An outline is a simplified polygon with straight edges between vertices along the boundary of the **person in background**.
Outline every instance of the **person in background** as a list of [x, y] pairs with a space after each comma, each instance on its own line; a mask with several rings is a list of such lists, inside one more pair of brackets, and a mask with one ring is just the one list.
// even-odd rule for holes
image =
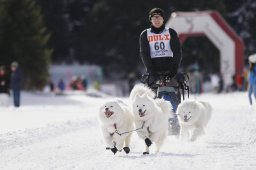
[[220, 82], [219, 75], [217, 73], [213, 73], [212, 75], [211, 73], [211, 83], [213, 88], [213, 92], [216, 93], [218, 92], [219, 86], [219, 80]]
[[3, 107], [7, 107], [9, 104], [10, 86], [9, 79], [9, 78], [7, 74], [6, 75], [6, 70], [4, 66], [0, 66], [0, 107], [3, 106]]
[[256, 64], [249, 61], [249, 77], [248, 82], [249, 80], [248, 95], [250, 104], [252, 107], [252, 95], [253, 93], [256, 100]]
[[223, 77], [221, 73], [219, 73], [219, 86], [218, 93], [221, 93], [223, 90], [224, 86]]
[[78, 76], [72, 76], [71, 83], [70, 81], [70, 86], [71, 90], [78, 90], [76, 84], [78, 78], [76, 77]]
[[77, 91], [78, 90], [84, 90], [84, 86], [82, 77], [80, 76], [79, 76], [76, 82]]
[[196, 69], [193, 74], [194, 74], [195, 82], [195, 94], [199, 95], [200, 93], [201, 95], [202, 89], [202, 76], [198, 69]]
[[19, 107], [20, 105], [20, 97], [21, 93], [20, 95], [21, 89], [21, 79], [22, 81], [21, 71], [20, 71], [18, 62], [12, 62], [11, 65], [11, 88], [13, 96], [14, 104], [15, 107]]
[[50, 92], [54, 93], [55, 91], [55, 86], [53, 81], [51, 80], [50, 79], [48, 83], [50, 90]]
[[82, 83], [84, 90], [87, 90], [88, 86], [88, 81], [86, 77], [84, 76], [81, 77]]
[[247, 67], [245, 67], [243, 71], [243, 79], [244, 77], [243, 82], [243, 86], [242, 90], [245, 91], [247, 91], [248, 83], [248, 77], [249, 71]]
[[238, 91], [242, 91], [243, 81], [243, 75], [241, 74], [237, 74], [236, 77], [236, 81], [237, 89]]
[[65, 83], [63, 79], [60, 79], [58, 83], [58, 88], [61, 93], [65, 90], [66, 86], [65, 88]]

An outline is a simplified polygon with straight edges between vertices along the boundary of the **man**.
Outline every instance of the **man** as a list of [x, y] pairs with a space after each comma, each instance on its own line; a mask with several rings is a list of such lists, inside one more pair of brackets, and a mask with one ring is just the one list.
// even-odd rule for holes
[[[159, 78], [159, 75], [167, 75], [172, 78], [171, 82], [171, 86], [176, 87], [179, 85], [175, 78], [182, 58], [181, 53], [181, 49], [179, 39], [175, 30], [165, 27], [165, 22], [164, 11], [159, 8], [153, 8], [149, 13], [149, 19], [151, 23], [151, 27], [143, 31], [140, 36], [140, 56], [146, 69], [147, 73], [149, 73], [149, 77], [147, 83], [152, 89], [153, 86]], [[176, 94], [169, 99], [173, 107], [173, 111], [176, 112], [176, 109], [179, 103], [179, 93], [177, 88]], [[174, 114], [171, 124], [173, 129], [172, 132], [178, 134], [179, 132], [179, 127], [176, 114]], [[161, 95], [158, 94], [158, 97], [161, 97]]]
[[11, 72], [12, 70], [11, 77], [11, 89], [13, 94], [14, 104], [15, 107], [19, 107], [20, 105], [20, 99], [21, 83], [21, 72], [19, 68], [19, 66], [17, 62], [13, 62], [11, 65]]

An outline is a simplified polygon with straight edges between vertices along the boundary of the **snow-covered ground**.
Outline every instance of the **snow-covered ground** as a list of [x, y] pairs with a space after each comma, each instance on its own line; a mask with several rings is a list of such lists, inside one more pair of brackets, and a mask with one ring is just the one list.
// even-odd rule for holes
[[[144, 148], [144, 142], [138, 138], [136, 133], [132, 134], [131, 153], [127, 155], [123, 152], [119, 152], [115, 155], [108, 150], [105, 150], [105, 145], [101, 133], [97, 116], [99, 107], [106, 99], [77, 95], [71, 96], [49, 96], [37, 95], [29, 93], [22, 93], [22, 107], [17, 109], [12, 107], [0, 109], [0, 170], [71, 170], [75, 169], [80, 170], [126, 170], [130, 169], [145, 170], [153, 169], [164, 170], [182, 170], [186, 169], [193, 170], [251, 170], [256, 169], [256, 111], [249, 107], [248, 101], [246, 93], [215, 94], [204, 94], [197, 97], [197, 100], [201, 100], [210, 102], [214, 109], [212, 118], [207, 129], [206, 135], [195, 142], [191, 143], [182, 143], [175, 137], [169, 136], [160, 153], [147, 155], [142, 155]], [[154, 146], [151, 149], [153, 152]]]

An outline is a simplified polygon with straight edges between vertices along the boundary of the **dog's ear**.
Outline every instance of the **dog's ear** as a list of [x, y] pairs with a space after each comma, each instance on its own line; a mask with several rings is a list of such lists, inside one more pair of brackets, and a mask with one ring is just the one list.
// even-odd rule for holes
[[193, 101], [192, 103], [191, 101], [191, 105], [192, 109], [197, 110], [198, 110], [198, 102], [197, 101]]
[[143, 98], [147, 97], [147, 93], [146, 95], [145, 93], [140, 96], [142, 98]]
[[140, 95], [136, 94], [133, 99], [135, 101], [139, 96]]
[[145, 96], [145, 94], [141, 95], [140, 94], [136, 94], [134, 98], [134, 101], [138, 99], [144, 98], [142, 97]]
[[125, 104], [121, 99], [117, 98], [116, 101], [120, 104]]
[[116, 103], [120, 110], [121, 108], [122, 112], [126, 112], [125, 111], [121, 103], [118, 102]]
[[149, 94], [144, 95], [148, 98], [153, 99], [154, 97], [153, 98], [151, 94]]

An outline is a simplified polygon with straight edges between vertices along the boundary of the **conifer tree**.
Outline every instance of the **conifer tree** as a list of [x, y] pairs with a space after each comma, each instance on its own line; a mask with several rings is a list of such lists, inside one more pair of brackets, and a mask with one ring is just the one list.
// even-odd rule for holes
[[[147, 28], [151, 25], [148, 19], [148, 13], [150, 9], [157, 7], [162, 8], [166, 13], [166, 20], [168, 20], [172, 12], [179, 11], [189, 11], [210, 10], [214, 3], [215, 5], [215, 10], [219, 10], [222, 14], [226, 11], [222, 1], [216, 0], [181, 0], [183, 1], [177, 0], [170, 1], [162, 0], [146, 0], [148, 1], [140, 0], [121, 1], [119, 0], [95, 0], [93, 7], [89, 15], [85, 19], [84, 29], [80, 45], [81, 45], [81, 54], [87, 61], [98, 64], [103, 66], [105, 73], [109, 73], [115, 71], [119, 73], [136, 71], [141, 63], [139, 56], [139, 37], [142, 30]], [[184, 53], [184, 57], [188, 54]]]
[[36, 4], [35, 0], [7, 0], [2, 2], [2, 12], [4, 15], [0, 21], [0, 48], [1, 58], [4, 58], [5, 62], [10, 64], [13, 60], [19, 62], [21, 68], [23, 73], [23, 81], [25, 89], [42, 89], [48, 80], [48, 72], [51, 54], [52, 50], [47, 47], [47, 44], [51, 34], [48, 33], [44, 23], [43, 18], [40, 7]]

